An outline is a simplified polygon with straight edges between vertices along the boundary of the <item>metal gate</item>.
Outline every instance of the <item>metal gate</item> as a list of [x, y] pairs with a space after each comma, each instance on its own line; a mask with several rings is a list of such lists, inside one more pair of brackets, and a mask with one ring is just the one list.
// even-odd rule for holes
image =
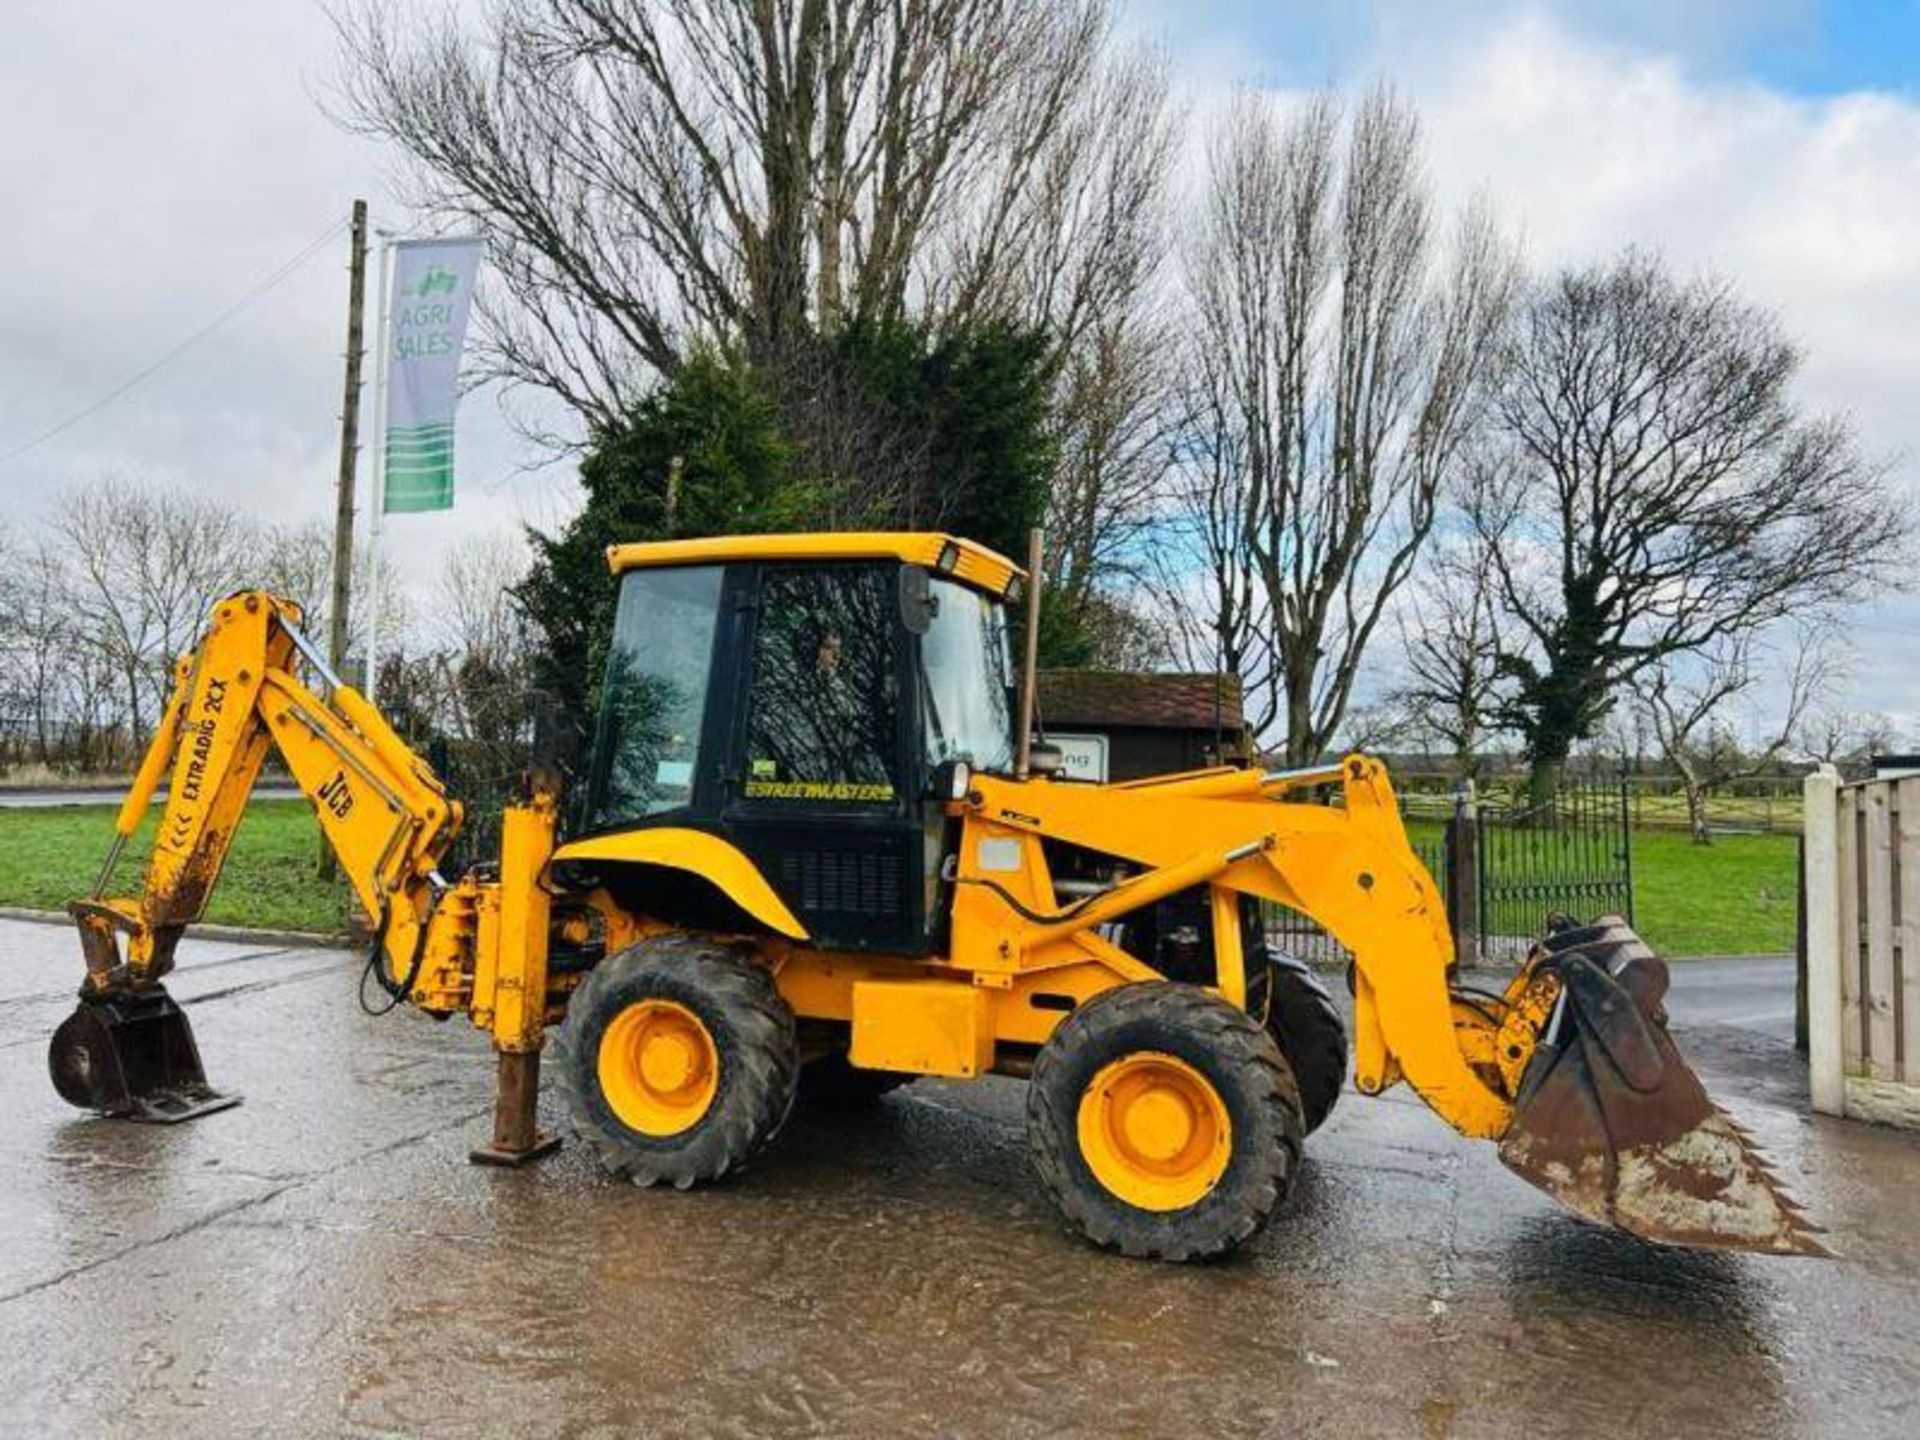
[[[1446, 901], [1458, 953], [1464, 962], [1515, 963], [1542, 933], [1548, 916], [1561, 912], [1583, 920], [1611, 912], [1633, 919], [1633, 884], [1628, 787], [1624, 779], [1568, 784], [1547, 807], [1528, 807], [1520, 798], [1495, 794], [1477, 798], [1465, 787], [1451, 795], [1404, 790], [1397, 793], [1414, 847]], [[1316, 964], [1345, 964], [1349, 953], [1305, 915], [1277, 905], [1269, 909], [1269, 933], [1281, 947]]]
[[1548, 915], [1562, 913], [1583, 921], [1612, 912], [1634, 921], [1629, 789], [1624, 779], [1566, 785], [1547, 806], [1535, 808], [1516, 803], [1480, 802], [1476, 819], [1477, 932], [1480, 959], [1516, 961], [1542, 932]]

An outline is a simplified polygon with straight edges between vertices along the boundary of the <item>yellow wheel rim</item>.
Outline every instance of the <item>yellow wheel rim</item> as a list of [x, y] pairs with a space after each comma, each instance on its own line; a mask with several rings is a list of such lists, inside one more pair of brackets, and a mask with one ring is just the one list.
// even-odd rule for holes
[[654, 1137], [674, 1136], [692, 1127], [708, 1112], [716, 1092], [719, 1075], [719, 1053], [707, 1028], [689, 1008], [667, 999], [646, 999], [629, 1006], [614, 1017], [602, 1034], [597, 1055], [597, 1077], [602, 1094], [618, 1119], [634, 1131]]
[[1162, 1212], [1188, 1208], [1209, 1194], [1226, 1170], [1231, 1156], [1231, 1121], [1221, 1097], [1205, 1076], [1182, 1059], [1159, 1052], [1136, 1052], [1109, 1063], [1096, 1074], [1083, 1093], [1076, 1120], [1080, 1150], [1096, 1179], [1114, 1196], [1140, 1209]]

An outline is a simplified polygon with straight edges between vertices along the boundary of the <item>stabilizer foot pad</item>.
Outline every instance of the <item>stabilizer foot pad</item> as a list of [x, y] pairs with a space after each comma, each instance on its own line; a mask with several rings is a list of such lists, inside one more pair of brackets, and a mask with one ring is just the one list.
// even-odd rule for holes
[[472, 1164], [501, 1168], [518, 1168], [537, 1161], [558, 1150], [563, 1142], [559, 1134], [538, 1134], [530, 1147], [520, 1150], [505, 1150], [492, 1145], [477, 1147], [470, 1150], [469, 1159]]

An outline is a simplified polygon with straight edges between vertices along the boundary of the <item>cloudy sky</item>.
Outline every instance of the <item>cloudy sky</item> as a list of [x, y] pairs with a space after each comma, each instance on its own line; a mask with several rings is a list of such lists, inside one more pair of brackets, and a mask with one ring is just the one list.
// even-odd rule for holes
[[[1445, 201], [1487, 193], [1541, 263], [1586, 260], [1635, 241], [1734, 278], [1750, 297], [1777, 308], [1806, 347], [1805, 401], [1851, 412], [1870, 446], [1896, 464], [1908, 494], [1920, 479], [1920, 147], [1920, 0], [1132, 0], [1127, 29], [1165, 42], [1199, 110], [1244, 82], [1292, 91], [1392, 78], [1423, 108], [1435, 181]], [[335, 236], [263, 294], [255, 289], [336, 223], [355, 194], [369, 197], [379, 222], [408, 225], [392, 194], [392, 156], [334, 126], [320, 108], [334, 67], [330, 24], [313, 0], [66, 1], [11, 8], [0, 73], [0, 186], [11, 222], [0, 229], [0, 488], [5, 526], [29, 526], [63, 487], [106, 472], [182, 481], [281, 519], [329, 515], [337, 429], [346, 241]], [[427, 576], [453, 536], [564, 517], [574, 492], [564, 464], [526, 473], [542, 457], [515, 434], [494, 394], [470, 398], [460, 420], [460, 501], [452, 516], [395, 517], [388, 533]], [[1920, 716], [1920, 602], [1889, 601], [1860, 616], [1855, 704]], [[114, 400], [82, 414], [247, 296], [230, 319]]]

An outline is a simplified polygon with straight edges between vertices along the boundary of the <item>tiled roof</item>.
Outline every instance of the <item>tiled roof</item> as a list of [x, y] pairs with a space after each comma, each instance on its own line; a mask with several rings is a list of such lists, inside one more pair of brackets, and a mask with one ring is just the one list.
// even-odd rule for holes
[[1038, 673], [1038, 700], [1041, 719], [1048, 727], [1111, 726], [1210, 731], [1217, 725], [1228, 735], [1237, 735], [1244, 726], [1239, 677], [1203, 673], [1121, 672], [1086, 670], [1043, 670]]

